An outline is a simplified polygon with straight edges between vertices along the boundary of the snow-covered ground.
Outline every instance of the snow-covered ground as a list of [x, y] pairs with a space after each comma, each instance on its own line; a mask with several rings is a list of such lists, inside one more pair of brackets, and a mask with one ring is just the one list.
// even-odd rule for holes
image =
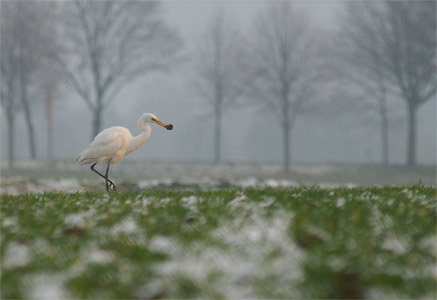
[[[179, 189], [243, 187], [287, 187], [310, 186], [316, 185], [322, 187], [353, 187], [359, 185], [405, 185], [418, 183], [436, 185], [436, 171], [435, 166], [424, 166], [411, 169], [397, 166], [389, 167], [357, 165], [299, 164], [292, 165], [289, 174], [284, 173], [280, 164], [243, 163], [226, 163], [217, 165], [208, 163], [176, 163], [124, 161], [110, 167], [110, 177], [117, 185], [119, 191], [142, 190], [157, 188], [175, 188]], [[17, 194], [21, 193], [54, 191], [71, 192], [100, 189], [104, 189], [104, 182], [98, 175], [91, 172], [87, 166], [82, 166], [69, 162], [61, 161], [48, 163], [44, 161], [17, 161], [14, 170], [8, 170], [7, 162], [2, 161], [0, 165], [1, 176], [0, 193]], [[101, 173], [105, 166], [100, 166]]]
[[[179, 199], [172, 196], [158, 198], [144, 194], [132, 195], [125, 199], [103, 195], [90, 200], [78, 195], [69, 199], [54, 224], [35, 218], [39, 230], [32, 231], [32, 236], [17, 241], [4, 238], [6, 244], [1, 266], [4, 274], [12, 274], [18, 270], [22, 275], [14, 277], [24, 299], [72, 299], [84, 291], [72, 288], [75, 279], [86, 283], [86, 298], [96, 298], [91, 292], [98, 291], [100, 297], [113, 298], [116, 288], [108, 286], [101, 290], [99, 284], [117, 276], [113, 283], [122, 286], [135, 278], [142, 268], [148, 267], [152, 276], [143, 279], [144, 283], [135, 283], [127, 293], [137, 299], [186, 298], [184, 286], [192, 285], [197, 293], [195, 298], [220, 298], [239, 299], [272, 298], [307, 298], [321, 279], [334, 285], [338, 282], [329, 275], [339, 279], [358, 256], [373, 263], [366, 269], [353, 271], [366, 276], [381, 275], [394, 277], [413, 288], [427, 278], [431, 279], [424, 298], [431, 298], [436, 275], [435, 266], [427, 261], [437, 249], [437, 240], [424, 219], [428, 231], [417, 242], [411, 237], [418, 227], [418, 214], [426, 217], [426, 211], [435, 207], [434, 198], [413, 188], [397, 188], [400, 194], [406, 196], [408, 201], [396, 200], [401, 213], [406, 204], [405, 217], [410, 222], [394, 222], [395, 210], [390, 211], [386, 208], [394, 204], [395, 200], [368, 191], [338, 190], [324, 191], [319, 200], [295, 191], [275, 191], [289, 194], [265, 195], [255, 200], [253, 191], [242, 190], [226, 192], [233, 193], [231, 197], [219, 191], [210, 198], [189, 193]], [[382, 284], [364, 283], [350, 279], [344, 285], [346, 292], [352, 286], [361, 293], [360, 297], [371, 299], [401, 299], [410, 296], [398, 284], [388, 281]], [[328, 228], [329, 222], [315, 222], [308, 214], [308, 207], [317, 207], [322, 204], [326, 205], [326, 210], [317, 210], [323, 220], [341, 217], [342, 222], [352, 216], [357, 221], [368, 218], [369, 223], [354, 233], [350, 222], [341, 223], [351, 226], [352, 233], [349, 237], [341, 226]], [[31, 220], [19, 214], [8, 214], [0, 223], [5, 232], [16, 232], [21, 237], [27, 230], [22, 226]], [[303, 244], [291, 231], [297, 224], [304, 224], [306, 236], [321, 237], [318, 242], [327, 245], [317, 250], [322, 252], [311, 252], [311, 246]], [[33, 205], [49, 212], [51, 207], [60, 200], [47, 195], [31, 195]], [[164, 224], [154, 221], [159, 214], [182, 221], [176, 226], [184, 229], [173, 231], [172, 221]], [[327, 273], [315, 273], [307, 268], [312, 262]], [[137, 258], [149, 251], [155, 254], [146, 263]], [[114, 209], [109, 218], [106, 203], [110, 198]], [[57, 228], [49, 239], [45, 234], [55, 223]], [[139, 250], [139, 252], [120, 251], [120, 245]], [[75, 233], [81, 244], [63, 242], [71, 239]], [[89, 273], [94, 267], [102, 271], [90, 277]], [[339, 282], [333, 291], [342, 288], [344, 283]], [[360, 243], [372, 246], [363, 251]], [[303, 203], [290, 208], [289, 202]], [[346, 209], [354, 214], [337, 213]], [[5, 201], [6, 207], [17, 201]], [[366, 244], [367, 239], [373, 240], [374, 244]], [[369, 203], [364, 206], [354, 204], [362, 202]], [[6, 289], [11, 293], [10, 280]], [[407, 224], [409, 230], [399, 230]], [[194, 215], [194, 221], [185, 218]], [[64, 235], [68, 230], [77, 232]], [[185, 208], [171, 211], [173, 207]], [[159, 227], [168, 229], [160, 232]], [[330, 290], [322, 285], [323, 291]], [[216, 213], [218, 207], [224, 209]], [[311, 282], [310, 286], [301, 284]]]

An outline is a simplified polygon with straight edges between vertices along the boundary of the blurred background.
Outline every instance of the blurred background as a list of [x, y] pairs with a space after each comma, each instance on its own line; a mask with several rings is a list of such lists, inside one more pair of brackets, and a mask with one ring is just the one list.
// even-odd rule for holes
[[40, 191], [52, 188], [76, 190], [88, 185], [91, 179], [100, 182], [87, 168], [72, 164], [73, 158], [86, 147], [97, 133], [107, 127], [119, 125], [129, 128], [133, 135], [138, 134], [137, 121], [144, 112], [153, 113], [164, 122], [175, 124], [172, 133], [155, 126], [147, 144], [113, 168], [113, 176], [140, 189], [177, 182], [196, 186], [204, 183], [246, 186], [254, 185], [291, 186], [303, 184], [405, 184], [421, 182], [436, 185], [436, 3], [432, 1], [289, 1], [285, 2], [251, 1], [159, 1], [1, 1], [1, 171], [3, 192], [29, 191], [42, 178], [53, 178], [53, 184], [39, 182]]

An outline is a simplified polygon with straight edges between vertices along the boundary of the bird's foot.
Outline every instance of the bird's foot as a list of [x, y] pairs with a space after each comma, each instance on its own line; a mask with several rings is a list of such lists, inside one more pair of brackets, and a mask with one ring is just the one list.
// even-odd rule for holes
[[114, 183], [111, 181], [109, 179], [106, 185], [106, 191], [109, 192], [109, 188], [112, 188], [110, 189], [114, 192], [116, 191], [116, 187]]

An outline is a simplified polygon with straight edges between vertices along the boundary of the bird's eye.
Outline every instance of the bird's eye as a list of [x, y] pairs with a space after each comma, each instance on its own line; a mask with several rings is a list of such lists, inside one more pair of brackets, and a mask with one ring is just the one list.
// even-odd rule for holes
[[157, 120], [154, 118], [150, 118], [153, 119], [151, 120], [155, 122]]

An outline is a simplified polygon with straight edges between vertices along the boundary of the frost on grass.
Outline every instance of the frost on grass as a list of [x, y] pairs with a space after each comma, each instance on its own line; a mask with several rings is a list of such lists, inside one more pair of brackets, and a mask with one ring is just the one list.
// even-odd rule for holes
[[15, 195], [26, 193], [38, 193], [59, 191], [66, 192], [75, 192], [83, 190], [83, 188], [81, 184], [77, 178], [49, 178], [37, 179], [33, 178], [30, 180], [26, 177], [17, 177], [2, 178], [2, 182], [0, 186], [0, 193]]
[[184, 197], [181, 200], [184, 205], [185, 206], [189, 208], [194, 208], [198, 201], [197, 197], [194, 196], [194, 195], [190, 195], [192, 196]]
[[253, 187], [257, 186], [258, 183], [256, 179], [257, 178], [251, 177], [241, 180], [240, 179], [237, 183], [238, 186], [245, 188], [249, 187]]
[[336, 206], [338, 207], [342, 207], [345, 203], [346, 200], [342, 197], [338, 198], [337, 201]]
[[111, 231], [112, 233], [117, 235], [118, 234], [123, 233], [127, 234], [136, 232], [138, 229], [137, 222], [131, 217], [127, 217], [127, 218], [123, 220], [119, 223], [114, 226]]
[[5, 270], [22, 267], [25, 266], [31, 261], [29, 247], [25, 245], [15, 242], [11, 242], [13, 243], [10, 243], [2, 260], [2, 267], [6, 269]]
[[[102, 278], [115, 275], [121, 287], [129, 287], [131, 296], [141, 298], [300, 298], [312, 294], [319, 277], [310, 277], [306, 266], [314, 266], [318, 270], [315, 252], [319, 251], [320, 259], [336, 275], [349, 267], [348, 257], [363, 252], [367, 245], [373, 245], [377, 252], [368, 252], [369, 267], [389, 276], [395, 276], [408, 285], [411, 279], [436, 278], [435, 266], [420, 260], [424, 253], [435, 258], [437, 243], [435, 237], [424, 236], [417, 244], [421, 256], [410, 256], [412, 228], [426, 229], [433, 217], [430, 213], [435, 206], [435, 198], [408, 188], [398, 200], [392, 193], [385, 196], [376, 189], [351, 191], [339, 190], [316, 191], [328, 195], [309, 202], [308, 189], [277, 190], [267, 189], [267, 193], [253, 190], [245, 191], [238, 190], [201, 193], [148, 193], [132, 194], [131, 198], [107, 196], [88, 199], [80, 196], [68, 202], [71, 210], [63, 210], [65, 226], [86, 227], [87, 234], [45, 236], [45, 229], [24, 244], [9, 241], [4, 245], [3, 274], [32, 269], [17, 280], [23, 288], [23, 296], [29, 298], [66, 298], [76, 290], [69, 288], [70, 280], [78, 278], [89, 283], [88, 297], [97, 289], [93, 284]], [[294, 241], [294, 230], [304, 214], [307, 218], [313, 214], [315, 222], [309, 222], [303, 227], [309, 236], [328, 237], [316, 248], [297, 247]], [[359, 238], [349, 241], [347, 227], [356, 208], [363, 217], [369, 216], [369, 227], [364, 227], [369, 244]], [[56, 202], [48, 200], [47, 196], [33, 195], [34, 201], [29, 202], [34, 208], [32, 215], [39, 224], [54, 227], [43, 215], [45, 209], [52, 209]], [[26, 221], [10, 209], [16, 199], [6, 200], [3, 208], [9, 208], [2, 221], [2, 227], [9, 231], [15, 228], [20, 234]], [[389, 298], [392, 294], [372, 287], [362, 295], [366, 297]], [[388, 258], [378, 255], [379, 248], [391, 258], [409, 258], [408, 267], [403, 263], [387, 265]], [[46, 273], [45, 265], [62, 266], [63, 277], [56, 278], [57, 273]], [[120, 250], [128, 246], [140, 256], [144, 255], [146, 267], [130, 254]], [[100, 297], [115, 298], [117, 286], [108, 286]], [[329, 229], [330, 219], [347, 222], [334, 230]], [[154, 222], [159, 215], [175, 219], [170, 224]], [[336, 284], [336, 277], [321, 280], [323, 287]], [[137, 283], [140, 273], [145, 270], [152, 275]], [[373, 276], [367, 269], [357, 271], [357, 276]], [[93, 268], [102, 268], [92, 278], [88, 277]], [[388, 282], [384, 288], [389, 290], [399, 288]], [[405, 212], [406, 219], [400, 218], [393, 212]], [[194, 210], [196, 214], [194, 221], [187, 218]], [[40, 262], [44, 262], [44, 267], [31, 269]], [[394, 298], [410, 296], [400, 292]], [[330, 249], [342, 250], [331, 256]], [[298, 285], [307, 279], [308, 286]], [[79, 240], [78, 247], [69, 247]], [[406, 223], [413, 216], [420, 217]], [[394, 190], [398, 195], [402, 189]], [[326, 204], [326, 210], [319, 209]], [[59, 231], [64, 230], [62, 222]], [[58, 239], [52, 244], [52, 238]]]
[[78, 180], [79, 179], [73, 178], [63, 178], [61, 179], [46, 179], [41, 181], [42, 184], [45, 185], [45, 190], [52, 191], [57, 191], [72, 192], [79, 191], [82, 189], [81, 185]]
[[134, 292], [134, 296], [138, 299], [160, 299], [164, 291], [164, 288], [163, 281], [159, 279], [155, 278], [145, 284], [141, 286]]
[[18, 228], [18, 225], [17, 218], [13, 217], [7, 217], [3, 219], [2, 224], [2, 225], [10, 230], [14, 230]]
[[236, 207], [241, 204], [239, 203], [247, 199], [246, 195], [242, 193], [240, 193], [240, 195], [235, 198], [231, 201], [229, 203], [230, 206], [232, 207]]
[[321, 188], [328, 189], [342, 188], [343, 187], [351, 189], [359, 186], [358, 184], [350, 182], [342, 183], [332, 183], [320, 182], [322, 183], [317, 183], [317, 186]]
[[260, 208], [268, 207], [272, 205], [272, 203], [273, 205], [276, 199], [273, 197], [268, 197], [264, 196], [263, 200], [259, 205]]
[[159, 185], [161, 182], [157, 179], [152, 179], [150, 180], [142, 180], [137, 183], [139, 184], [137, 184], [140, 189], [147, 189], [152, 188]]
[[296, 165], [292, 166], [291, 170], [299, 174], [305, 175], [309, 175], [318, 176], [332, 173], [335, 171], [337, 171], [338, 167], [326, 165], [320, 164], [322, 165], [300, 165], [302, 166]]
[[[223, 183], [238, 187], [293, 187], [298, 186], [302, 183], [306, 186], [318, 185], [322, 187], [335, 187], [354, 186], [358, 184], [372, 185], [385, 184], [406, 185], [420, 182], [436, 186], [435, 168], [427, 167], [418, 167], [418, 171], [414, 170], [401, 170], [390, 167], [386, 168], [386, 172], [381, 172], [381, 167], [361, 166], [349, 166], [314, 164], [293, 164], [290, 174], [284, 176], [281, 164], [261, 163], [263, 164], [245, 163], [222, 164], [212, 167], [206, 163], [179, 163], [135, 162], [127, 160], [120, 164], [114, 165], [112, 170], [120, 179], [120, 191], [123, 187], [122, 181], [131, 183], [142, 189], [164, 188], [173, 186], [177, 187], [192, 186], [208, 189], [222, 187]], [[92, 173], [86, 168], [70, 162], [57, 161], [55, 165], [49, 165], [43, 161], [17, 161], [15, 171], [8, 170], [6, 162], [1, 160], [2, 179], [0, 183], [0, 193], [13, 194], [54, 191], [72, 192], [83, 190], [96, 190], [103, 191], [101, 178]]]
[[108, 263], [114, 260], [114, 255], [109, 251], [102, 250], [100, 249], [95, 248], [93, 249], [89, 249], [85, 252], [84, 257], [87, 262], [101, 264]]
[[42, 273], [30, 276], [25, 280], [28, 286], [27, 299], [69, 299], [71, 298], [64, 287], [64, 284], [66, 280], [66, 275], [62, 273], [56, 274], [47, 274]]
[[[266, 219], [260, 214], [259, 207], [253, 204], [245, 203], [246, 196], [242, 194], [230, 202], [231, 206], [238, 211], [238, 217], [221, 225], [212, 232], [213, 240], [222, 244], [224, 246], [216, 246], [203, 241], [196, 241], [187, 248], [185, 244], [160, 237], [151, 241], [151, 247], [156, 250], [164, 249], [171, 259], [156, 266], [155, 270], [163, 281], [151, 287], [143, 286], [144, 291], [154, 291], [154, 286], [165, 286], [177, 294], [177, 287], [174, 283], [183, 278], [192, 282], [202, 291], [202, 295], [213, 297], [238, 298], [252, 298], [257, 297], [259, 290], [272, 290], [271, 296], [298, 296], [294, 285], [302, 275], [299, 267], [300, 251], [288, 235], [288, 230], [291, 216], [283, 211], [279, 211], [273, 218]], [[266, 198], [264, 203], [267, 207], [274, 202], [274, 198]]]
[[409, 244], [407, 240], [405, 238], [398, 236], [391, 235], [391, 236], [386, 237], [382, 245], [382, 248], [391, 251], [397, 255], [403, 254], [407, 253], [407, 252], [409, 248]]
[[290, 187], [298, 187], [301, 185], [297, 182], [292, 180], [282, 179], [277, 179], [279, 180], [273, 179], [266, 179], [262, 185], [262, 186], [273, 187], [281, 187], [285, 188]]
[[96, 212], [92, 209], [87, 211], [78, 213], [70, 214], [66, 216], [64, 222], [67, 227], [77, 227], [81, 228], [85, 227], [86, 223], [86, 221]]
[[171, 251], [172, 251], [173, 246], [174, 242], [173, 240], [167, 237], [159, 235], [156, 236], [155, 236], [148, 242], [148, 246], [150, 250], [163, 253], [167, 253]]

